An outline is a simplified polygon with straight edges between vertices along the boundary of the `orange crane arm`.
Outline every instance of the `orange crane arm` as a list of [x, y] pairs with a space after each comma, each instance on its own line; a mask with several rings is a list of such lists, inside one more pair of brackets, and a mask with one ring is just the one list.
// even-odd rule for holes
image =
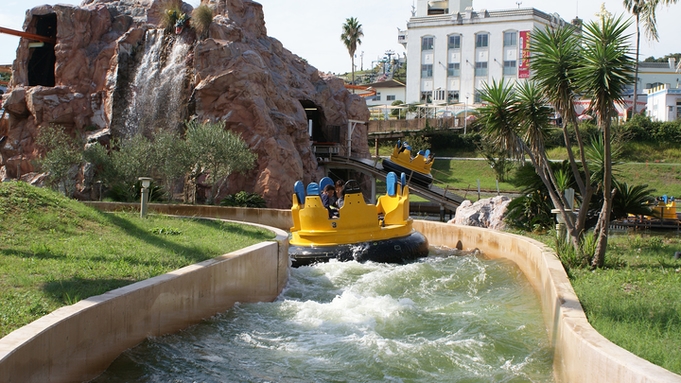
[[21, 31], [11, 29], [3, 27], [0, 27], [0, 33], [3, 33], [21, 37], [46, 43], [52, 44], [56, 44], [56, 39], [48, 37]]
[[345, 84], [345, 88], [348, 89], [360, 90], [366, 92], [358, 95], [361, 97], [366, 97], [375, 96], [377, 92], [374, 88], [367, 86], [357, 85]]

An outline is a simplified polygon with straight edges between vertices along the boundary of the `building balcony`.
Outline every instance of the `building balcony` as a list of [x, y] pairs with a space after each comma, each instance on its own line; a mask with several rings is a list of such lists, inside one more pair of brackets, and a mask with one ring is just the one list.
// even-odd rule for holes
[[405, 48], [406, 48], [408, 40], [408, 31], [406, 30], [400, 30], [398, 27], [398, 43], [402, 44]]

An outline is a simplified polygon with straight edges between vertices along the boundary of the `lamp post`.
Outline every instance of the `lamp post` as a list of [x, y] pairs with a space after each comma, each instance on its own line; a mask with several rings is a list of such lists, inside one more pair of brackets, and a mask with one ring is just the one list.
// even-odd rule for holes
[[141, 181], [141, 199], [140, 214], [140, 218], [144, 218], [146, 215], [148, 199], [149, 199], [149, 187], [153, 178], [147, 177], [139, 177], [138, 180]]
[[464, 135], [466, 134], [467, 128], [467, 106], [468, 96], [465, 97], [464, 108]]

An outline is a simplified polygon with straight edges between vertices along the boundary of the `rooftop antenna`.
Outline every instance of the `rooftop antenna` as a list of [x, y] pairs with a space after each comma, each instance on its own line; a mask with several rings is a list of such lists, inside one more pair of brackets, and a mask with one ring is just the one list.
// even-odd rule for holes
[[522, 3], [522, 1], [516, 1], [516, 3], [518, 7], [519, 9], [520, 7], [520, 6]]
[[578, 17], [579, 13], [578, 0], [576, 2], [576, 17]]
[[412, 8], [411, 12], [413, 18], [414, 17], [416, 16], [416, 8], [414, 2], [412, 4]]

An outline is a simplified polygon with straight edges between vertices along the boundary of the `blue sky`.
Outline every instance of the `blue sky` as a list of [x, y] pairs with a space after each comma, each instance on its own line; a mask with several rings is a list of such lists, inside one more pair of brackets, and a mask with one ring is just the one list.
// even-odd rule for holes
[[[340, 40], [341, 26], [348, 17], [356, 17], [363, 26], [364, 37], [357, 51], [356, 66], [363, 64], [365, 69], [378, 60], [389, 50], [399, 54], [405, 51], [397, 42], [397, 28], [405, 29], [407, 21], [410, 17], [413, 0], [260, 0], [263, 5], [268, 35], [281, 41], [287, 49], [304, 58], [321, 71], [339, 73], [350, 71], [350, 58], [346, 49]], [[517, 8], [520, 1], [520, 7], [533, 7], [548, 13], [558, 13], [564, 20], [570, 20], [577, 16], [585, 20], [593, 20], [603, 1], [571, 0], [473, 0], [474, 8], [494, 10]], [[641, 38], [641, 59], [651, 56], [660, 57], [670, 53], [681, 52], [681, 24], [672, 16], [681, 14], [681, 4], [661, 8], [658, 13], [659, 42], [651, 43]], [[22, 29], [26, 10], [42, 4], [81, 4], [80, 0], [3, 0], [0, 9], [0, 26], [15, 29]], [[11, 64], [14, 59], [19, 38], [0, 34], [0, 64]], [[604, 2], [607, 10], [615, 15], [625, 13], [621, 0], [609, 0]], [[200, 0], [184, 0], [196, 7]]]

